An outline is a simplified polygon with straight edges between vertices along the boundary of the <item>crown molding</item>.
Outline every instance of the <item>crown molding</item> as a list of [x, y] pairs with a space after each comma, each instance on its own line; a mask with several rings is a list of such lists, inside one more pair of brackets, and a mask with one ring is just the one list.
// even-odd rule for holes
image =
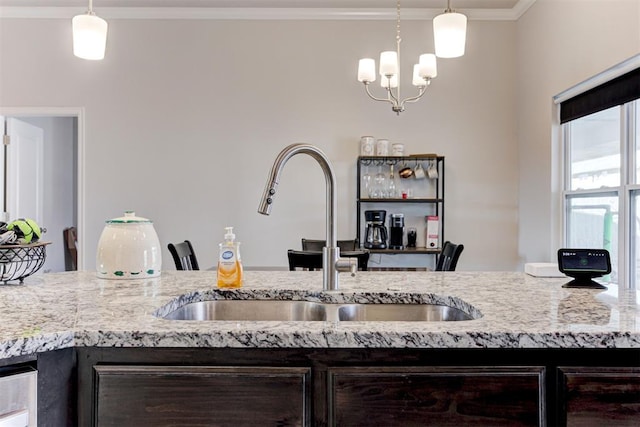
[[[218, 7], [202, 8], [191, 7], [187, 8], [171, 7], [103, 7], [94, 9], [99, 16], [105, 19], [151, 19], [214, 20], [396, 20], [396, 12], [395, 8], [222, 8]], [[76, 15], [85, 13], [87, 8], [69, 7], [24, 7], [8, 6], [0, 8], [0, 18], [37, 19], [69, 19]], [[495, 20], [514, 21], [520, 18], [537, 0], [521, 0], [511, 9], [459, 9], [471, 20]], [[443, 9], [431, 9], [410, 8], [402, 10], [402, 20], [431, 20], [436, 16], [442, 13]]]

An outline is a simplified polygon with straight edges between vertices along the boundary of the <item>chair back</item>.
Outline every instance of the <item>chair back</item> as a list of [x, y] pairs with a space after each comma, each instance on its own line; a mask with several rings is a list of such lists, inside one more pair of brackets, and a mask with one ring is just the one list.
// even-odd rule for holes
[[64, 248], [65, 271], [77, 271], [77, 231], [76, 227], [68, 227], [63, 230]]
[[317, 269], [322, 269], [323, 263], [323, 256], [322, 252], [314, 251], [298, 251], [289, 249], [287, 253], [290, 271], [294, 271], [298, 268], [310, 271], [313, 271]]
[[[298, 267], [309, 271], [320, 270], [323, 266], [323, 255], [321, 251], [299, 251], [289, 249], [287, 255], [288, 255], [289, 269], [291, 271], [295, 271]], [[368, 262], [370, 254], [368, 250], [356, 250], [354, 251], [346, 251], [340, 254], [341, 257], [348, 258], [352, 257], [357, 258], [358, 270], [367, 271], [368, 269]]]
[[435, 271], [455, 271], [459, 257], [464, 248], [464, 244], [454, 244], [447, 240], [444, 244], [440, 255], [439, 255]]
[[192, 246], [189, 240], [185, 240], [184, 242], [175, 244], [169, 243], [168, 248], [173, 258], [177, 270], [199, 270], [198, 261]]
[[[326, 245], [326, 240], [318, 240], [302, 238], [301, 240], [302, 244], [302, 251], [321, 251]], [[353, 251], [358, 250], [358, 242], [356, 238], [352, 240], [338, 240], [337, 244], [341, 252], [348, 251]]]

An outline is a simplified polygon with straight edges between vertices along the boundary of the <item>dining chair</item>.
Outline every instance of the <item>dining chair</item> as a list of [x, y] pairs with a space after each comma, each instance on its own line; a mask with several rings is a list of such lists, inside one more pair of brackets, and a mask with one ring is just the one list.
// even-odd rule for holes
[[77, 231], [76, 227], [68, 227], [63, 230], [64, 245], [64, 249], [65, 271], [77, 271]]
[[[308, 271], [321, 270], [323, 265], [323, 255], [321, 251], [314, 250], [302, 251], [289, 249], [287, 255], [288, 255], [289, 269], [290, 271], [294, 271], [298, 268], [306, 269]], [[358, 270], [364, 271], [368, 271], [368, 262], [370, 254], [368, 250], [356, 250], [341, 252], [339, 256], [346, 258], [357, 258]]]
[[464, 248], [464, 244], [454, 244], [447, 240], [443, 245], [443, 247], [438, 259], [436, 266], [435, 271], [455, 271], [459, 257], [462, 252]]
[[177, 270], [199, 270], [198, 262], [192, 245], [189, 240], [185, 240], [184, 242], [175, 244], [171, 243], [168, 244], [168, 249], [172, 256]]
[[[301, 238], [302, 248], [303, 251], [321, 251], [326, 245], [326, 240], [320, 240]], [[356, 238], [352, 240], [338, 240], [337, 244], [341, 252], [346, 251], [353, 251], [358, 250], [358, 242]]]
[[287, 253], [290, 271], [294, 271], [298, 268], [304, 269], [309, 271], [320, 270], [322, 269], [323, 261], [323, 254], [319, 251], [301, 251], [289, 249]]

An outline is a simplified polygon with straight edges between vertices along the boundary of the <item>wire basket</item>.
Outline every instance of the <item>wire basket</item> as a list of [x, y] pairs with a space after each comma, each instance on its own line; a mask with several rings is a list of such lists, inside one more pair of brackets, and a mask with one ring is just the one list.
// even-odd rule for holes
[[46, 246], [51, 242], [40, 242], [26, 245], [0, 245], [0, 284], [5, 284], [10, 281], [18, 280], [22, 284], [24, 279], [37, 271], [43, 266], [46, 256]]

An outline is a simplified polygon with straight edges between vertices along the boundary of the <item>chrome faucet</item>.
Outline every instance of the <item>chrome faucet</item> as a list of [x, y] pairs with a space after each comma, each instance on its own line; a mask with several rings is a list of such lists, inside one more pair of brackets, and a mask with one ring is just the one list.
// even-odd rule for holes
[[337, 245], [337, 231], [336, 218], [337, 204], [335, 175], [327, 157], [321, 150], [311, 144], [293, 144], [280, 151], [271, 169], [259, 207], [258, 212], [264, 215], [269, 215], [278, 184], [280, 175], [287, 161], [293, 156], [300, 153], [307, 154], [316, 160], [320, 165], [324, 173], [326, 185], [326, 245], [323, 249], [323, 290], [338, 290], [339, 286], [338, 272], [343, 271], [350, 271], [353, 276], [357, 269], [357, 260], [353, 258], [340, 258], [339, 249]]

